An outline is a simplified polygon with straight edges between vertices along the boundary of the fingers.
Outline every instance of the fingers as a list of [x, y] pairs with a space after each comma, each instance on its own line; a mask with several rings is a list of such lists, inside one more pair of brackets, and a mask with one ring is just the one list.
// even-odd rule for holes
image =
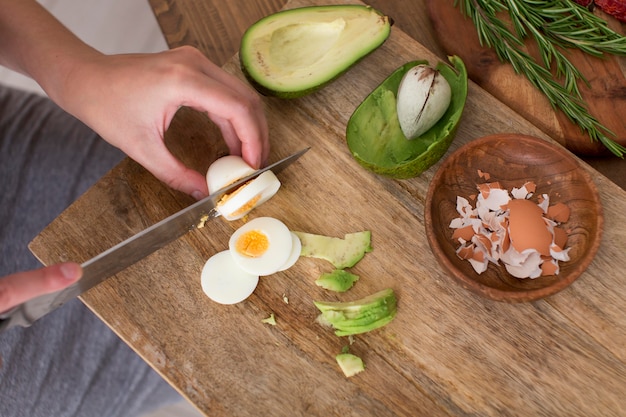
[[[198, 96], [198, 102], [194, 104], [197, 109], [203, 109], [220, 128], [223, 137], [231, 152], [242, 156], [247, 163], [254, 168], [259, 168], [268, 160], [270, 147], [269, 130], [262, 102], [258, 96], [240, 95], [236, 90], [230, 89], [226, 86], [222, 86], [213, 90], [212, 99], [207, 96]], [[214, 105], [214, 101], [218, 101], [221, 105]]]
[[81, 77], [66, 102], [67, 106], [80, 119], [97, 132], [107, 141], [120, 149], [170, 187], [199, 198], [206, 196], [208, 191], [204, 175], [187, 167], [169, 152], [164, 142], [165, 133], [180, 106], [190, 107], [207, 114], [219, 127], [231, 153], [241, 155], [248, 164], [258, 169], [269, 159], [269, 132], [263, 103], [258, 94], [244, 82], [215, 65], [196, 49], [191, 47], [182, 47], [156, 54], [129, 54], [105, 56], [88, 62], [88, 70], [80, 72]]
[[82, 275], [82, 269], [80, 265], [75, 263], [63, 263], [35, 270], [13, 274], [0, 279], [0, 312], [8, 310], [28, 300], [38, 296], [60, 290], [70, 285], [79, 280]]
[[259, 168], [267, 162], [270, 148], [269, 131], [263, 103], [258, 94], [252, 88], [235, 76], [226, 72], [213, 63], [196, 50], [189, 48], [181, 48], [175, 51], [189, 54], [197, 63], [203, 76], [198, 85], [192, 88], [200, 94], [189, 94], [194, 101], [189, 105], [207, 113], [212, 120], [220, 127], [224, 139], [232, 153], [240, 154], [246, 162], [254, 168]]
[[165, 145], [162, 141], [155, 141], [146, 146], [142, 147], [141, 152], [127, 152], [133, 159], [149, 171], [162, 182], [172, 188], [190, 195], [198, 200], [208, 195], [208, 188], [205, 176], [194, 170], [186, 166], [179, 160], [171, 154]]

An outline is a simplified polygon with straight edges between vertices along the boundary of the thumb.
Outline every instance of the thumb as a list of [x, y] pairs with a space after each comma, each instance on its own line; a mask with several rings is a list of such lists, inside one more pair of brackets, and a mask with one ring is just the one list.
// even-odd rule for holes
[[30, 299], [62, 289], [72, 284], [80, 279], [82, 275], [82, 269], [79, 264], [69, 262], [54, 265], [30, 271], [22, 272], [10, 275], [0, 279], [0, 311], [5, 311], [14, 307]]

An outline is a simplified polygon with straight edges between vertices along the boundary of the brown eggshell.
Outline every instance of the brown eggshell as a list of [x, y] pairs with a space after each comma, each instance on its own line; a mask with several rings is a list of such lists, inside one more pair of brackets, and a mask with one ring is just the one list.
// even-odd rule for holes
[[539, 206], [530, 200], [520, 199], [514, 199], [509, 202], [507, 206], [510, 212], [509, 222], [510, 236], [511, 243], [518, 252], [522, 252], [527, 249], [536, 249], [541, 255], [550, 256], [550, 246], [552, 243], [552, 235], [546, 226], [543, 216], [543, 212]]
[[[603, 222], [602, 209], [597, 190], [590, 176], [573, 155], [562, 147], [541, 139], [518, 134], [497, 134], [473, 140], [448, 156], [442, 162], [430, 183], [425, 202], [424, 216], [426, 233], [433, 254], [455, 283], [479, 295], [493, 300], [511, 302], [527, 302], [547, 297], [564, 289], [581, 276], [593, 259], [600, 245]], [[571, 209], [569, 221], [561, 226], [570, 233], [567, 240], [570, 261], [560, 263], [559, 275], [543, 276], [536, 279], [518, 279], [510, 276], [501, 265], [490, 264], [483, 273], [477, 274], [469, 262], [458, 257], [455, 250], [459, 244], [451, 239], [450, 221], [458, 216], [456, 209], [456, 196], [467, 196], [476, 192], [476, 184], [482, 180], [477, 173], [478, 168], [489, 172], [492, 181], [499, 181], [504, 188], [509, 190], [527, 181], [534, 181], [537, 186], [537, 193], [549, 195], [552, 203], [562, 202]]]

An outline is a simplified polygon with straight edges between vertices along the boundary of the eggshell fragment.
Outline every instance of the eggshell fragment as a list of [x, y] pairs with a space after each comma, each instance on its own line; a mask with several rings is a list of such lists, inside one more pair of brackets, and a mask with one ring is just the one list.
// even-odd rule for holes
[[524, 199], [515, 199], [510, 201], [507, 207], [509, 211], [509, 231], [511, 242], [518, 252], [522, 252], [527, 249], [535, 249], [542, 255], [549, 255], [552, 241], [552, 235], [548, 230], [543, 219], [543, 212], [540, 207], [528, 200]]
[[[459, 217], [452, 219], [449, 227], [453, 229], [452, 239], [460, 243], [457, 252], [459, 258], [469, 261], [476, 272], [480, 274], [486, 270], [489, 263], [498, 264], [502, 262], [509, 273], [516, 278], [537, 278], [543, 275], [558, 274], [559, 270], [558, 261], [569, 261], [569, 248], [565, 248], [567, 240], [567, 232], [559, 227], [560, 223], [567, 221], [569, 217], [569, 208], [561, 203], [550, 206], [550, 197], [546, 194], [540, 195], [537, 203], [530, 201], [536, 190], [535, 182], [527, 181], [519, 187], [513, 187], [510, 193], [497, 182], [477, 184], [478, 194], [474, 208], [465, 197], [457, 196], [456, 207]], [[479, 170], [479, 175], [487, 180], [488, 176]]]
[[556, 221], [560, 223], [564, 223], [568, 221], [570, 215], [570, 211], [569, 207], [564, 204], [560, 202], [556, 204], [548, 207], [547, 217]]

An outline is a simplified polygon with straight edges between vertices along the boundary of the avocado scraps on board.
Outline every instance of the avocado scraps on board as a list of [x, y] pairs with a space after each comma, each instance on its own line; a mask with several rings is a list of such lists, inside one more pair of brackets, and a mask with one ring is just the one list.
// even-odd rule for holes
[[361, 358], [351, 353], [347, 352], [342, 352], [336, 356], [336, 360], [342, 371], [347, 378], [351, 377], [365, 370], [365, 364]]
[[294, 232], [301, 242], [301, 256], [317, 258], [326, 260], [333, 264], [336, 269], [341, 269], [348, 268], [353, 266], [364, 257], [365, 253], [372, 251], [371, 240], [371, 231], [364, 231], [346, 234], [343, 239], [304, 232], [294, 231]]
[[342, 269], [336, 269], [329, 273], [324, 273], [314, 282], [319, 286], [327, 290], [337, 292], [344, 292], [350, 289], [359, 278], [359, 276]]
[[341, 75], [360, 60], [383, 44], [390, 34], [391, 23], [389, 18], [373, 8], [363, 5], [328, 5], [304, 7], [281, 11], [262, 18], [247, 29], [242, 38], [239, 54], [241, 69], [248, 80], [259, 92], [265, 95], [283, 98], [296, 98], [317, 91]]
[[451, 98], [446, 111], [430, 129], [416, 137], [409, 140], [402, 131], [398, 117], [397, 102], [399, 86], [406, 73], [419, 65], [428, 65], [427, 61], [415, 61], [407, 63], [396, 70], [365, 98], [350, 117], [346, 130], [346, 140], [353, 157], [365, 168], [378, 174], [400, 179], [412, 178], [419, 175], [438, 161], [446, 152], [454, 137], [465, 106], [468, 86], [467, 73], [464, 63], [459, 57], [448, 57], [454, 68], [440, 61], [434, 68], [445, 78], [450, 88]]
[[329, 325], [334, 328], [336, 336], [346, 336], [365, 333], [384, 326], [394, 319], [397, 311], [397, 300], [394, 292], [391, 287], [377, 292], [358, 300], [346, 302], [334, 302], [318, 301], [314, 302], [315, 306], [319, 309], [321, 313], [318, 317], [318, 322], [325, 325]]

